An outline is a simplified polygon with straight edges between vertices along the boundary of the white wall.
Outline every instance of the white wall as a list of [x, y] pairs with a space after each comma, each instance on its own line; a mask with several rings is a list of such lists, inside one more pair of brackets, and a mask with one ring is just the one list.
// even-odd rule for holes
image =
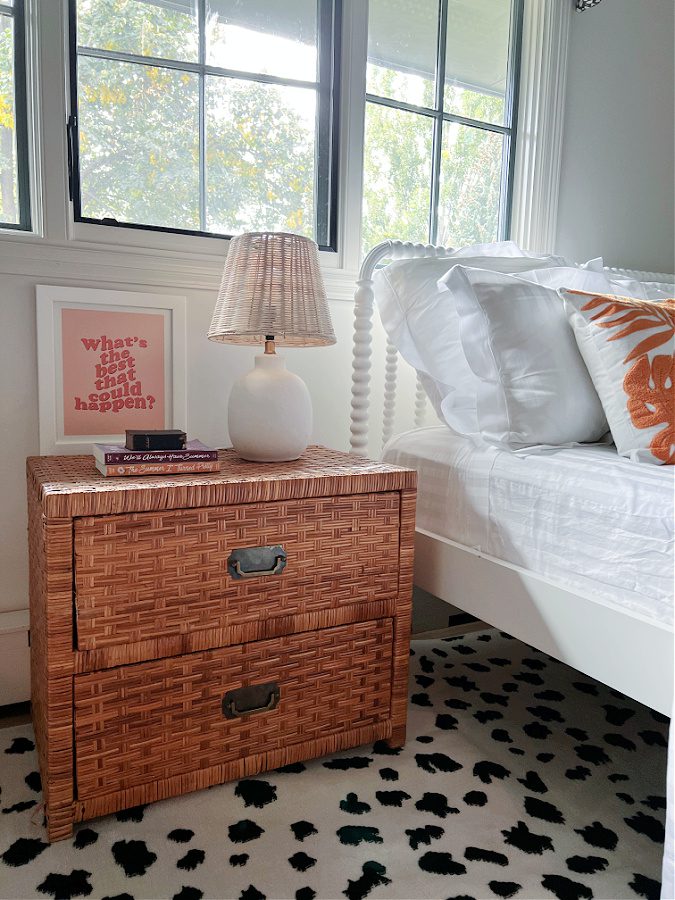
[[675, 240], [674, 217], [674, 80], [673, 53], [675, 37], [675, 0], [603, 0], [596, 8], [572, 15], [556, 251], [580, 260], [602, 254], [606, 265], [673, 273]]

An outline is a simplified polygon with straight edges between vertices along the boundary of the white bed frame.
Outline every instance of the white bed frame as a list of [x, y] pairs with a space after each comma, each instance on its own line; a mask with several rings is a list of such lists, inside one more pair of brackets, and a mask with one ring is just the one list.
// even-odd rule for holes
[[[416, 532], [415, 584], [439, 598], [504, 631], [666, 715], [671, 715], [673, 704], [673, 629], [631, 611], [610, 605], [596, 597], [575, 592], [558, 583], [420, 528]], [[368, 456], [374, 299], [373, 273], [384, 260], [448, 255], [448, 248], [390, 240], [373, 247], [362, 263], [355, 296], [351, 423], [351, 452]], [[382, 445], [392, 436], [395, 422], [399, 357], [396, 349], [388, 341], [385, 349], [382, 418]], [[424, 425], [427, 403], [425, 391], [417, 378], [411, 418], [416, 428]], [[654, 282], [672, 287], [673, 277], [665, 274], [611, 269], [640, 281]]]

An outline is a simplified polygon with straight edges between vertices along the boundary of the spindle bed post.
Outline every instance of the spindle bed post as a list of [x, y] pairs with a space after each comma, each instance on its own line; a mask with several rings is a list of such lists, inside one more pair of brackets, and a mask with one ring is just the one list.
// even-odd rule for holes
[[373, 274], [378, 261], [390, 255], [395, 241], [385, 241], [373, 248], [366, 256], [361, 266], [355, 294], [351, 401], [350, 433], [350, 453], [366, 457], [368, 450], [371, 357], [373, 304], [374, 303]]
[[424, 425], [427, 401], [427, 395], [418, 373], [416, 380], [415, 401], [414, 408], [414, 423], [416, 428], [420, 428]]
[[[372, 248], [365, 257], [360, 269], [355, 296], [350, 427], [350, 453], [364, 456], [368, 454], [370, 405], [370, 382], [374, 301], [373, 278], [376, 267], [385, 259], [391, 260], [449, 255], [453, 249], [434, 245], [393, 240], [386, 240]], [[395, 348], [387, 342], [382, 437], [383, 444], [392, 436], [396, 405], [398, 354]], [[416, 389], [415, 410], [415, 426], [423, 424], [426, 407], [426, 395], [422, 386], [418, 381]]]
[[393, 434], [396, 404], [397, 371], [398, 365], [398, 352], [395, 346], [387, 339], [385, 367], [384, 399], [383, 410], [382, 447], [384, 447]]

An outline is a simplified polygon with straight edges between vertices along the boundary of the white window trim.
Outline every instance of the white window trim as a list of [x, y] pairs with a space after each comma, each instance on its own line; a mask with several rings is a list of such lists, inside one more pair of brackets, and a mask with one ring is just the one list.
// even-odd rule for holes
[[37, 0], [24, 0], [24, 11], [26, 79], [27, 128], [30, 212], [32, 231], [13, 231], [9, 233], [25, 236], [30, 235], [42, 236], [44, 226], [42, 194], [42, 143], [39, 139], [41, 114], [40, 105], [40, 66], [37, 23], [38, 15]]
[[[31, 154], [35, 171], [33, 232], [7, 232], [0, 235], [0, 270], [7, 274], [68, 278], [75, 271], [78, 278], [116, 284], [217, 290], [228, 243], [227, 239], [146, 231], [75, 222], [68, 195], [65, 123], [68, 116], [68, 0], [27, 0], [28, 82], [33, 89]], [[555, 233], [568, 32], [572, 4], [558, 0], [525, 0], [518, 128], [513, 200], [512, 237], [530, 249], [550, 249]], [[329, 298], [353, 301], [353, 288], [361, 258], [361, 208], [368, 8], [366, 0], [343, 0], [341, 81], [338, 253], [320, 252]]]
[[552, 252], [555, 248], [564, 118], [569, 35], [573, 6], [572, 0], [524, 0], [518, 125], [514, 175], [511, 229], [511, 237], [526, 250]]

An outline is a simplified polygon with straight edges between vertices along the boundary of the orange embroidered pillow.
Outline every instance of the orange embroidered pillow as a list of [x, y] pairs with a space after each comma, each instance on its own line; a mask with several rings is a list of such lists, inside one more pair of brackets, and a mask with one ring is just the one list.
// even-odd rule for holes
[[648, 301], [569, 290], [562, 292], [569, 321], [574, 331], [576, 340], [603, 406], [619, 454], [655, 464], [675, 464], [675, 299]]

